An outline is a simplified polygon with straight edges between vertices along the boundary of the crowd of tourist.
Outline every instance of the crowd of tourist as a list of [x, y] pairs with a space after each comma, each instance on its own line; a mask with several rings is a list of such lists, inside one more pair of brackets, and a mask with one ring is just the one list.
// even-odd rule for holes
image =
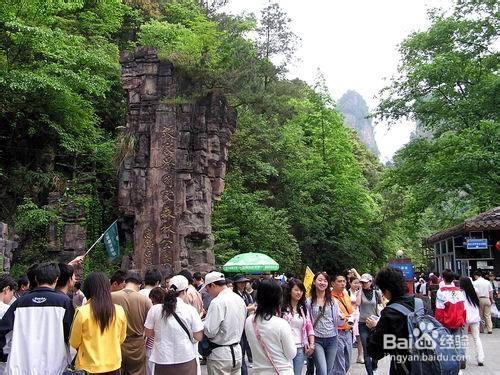
[[[99, 272], [89, 273], [81, 283], [77, 281], [73, 264], [43, 263], [30, 268], [27, 275], [17, 282], [8, 275], [0, 275], [0, 373], [15, 374], [62, 374], [68, 371], [79, 371], [83, 374], [200, 374], [200, 365], [206, 363], [208, 374], [247, 374], [250, 366], [254, 374], [316, 374], [320, 375], [347, 374], [356, 347], [356, 361], [365, 365], [367, 375], [377, 374], [378, 360], [392, 352], [383, 346], [383, 337], [388, 334], [407, 339], [410, 334], [405, 316], [392, 304], [414, 311], [416, 307], [415, 297], [409, 294], [406, 282], [399, 270], [388, 268], [380, 270], [375, 278], [368, 274], [359, 275], [355, 269], [329, 275], [325, 272], [315, 273], [309, 293], [301, 280], [293, 277], [264, 275], [252, 280], [240, 274], [228, 280], [223, 273], [213, 271], [206, 274], [184, 270], [178, 274], [165, 277], [157, 270], [148, 270], [143, 277], [135, 272], [116, 271], [111, 277]], [[432, 274], [415, 282], [415, 295], [424, 301], [429, 311], [453, 335], [461, 338], [469, 327], [474, 341], [478, 364], [482, 365], [485, 359], [480, 337], [483, 327], [489, 334], [493, 329], [487, 315], [497, 289], [477, 271], [474, 281], [445, 269], [440, 278]], [[391, 374], [398, 374], [410, 365], [405, 359], [391, 361]], [[398, 350], [399, 359], [410, 352]]]

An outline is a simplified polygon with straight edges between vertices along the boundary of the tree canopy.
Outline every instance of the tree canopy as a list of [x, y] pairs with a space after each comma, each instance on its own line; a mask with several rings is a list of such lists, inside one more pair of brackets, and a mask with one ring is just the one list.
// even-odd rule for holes
[[[354, 265], [368, 271], [385, 263], [399, 249], [406, 248], [422, 268], [428, 264], [421, 246], [422, 237], [467, 215], [493, 206], [500, 201], [498, 96], [498, 18], [493, 0], [458, 1], [451, 11], [431, 10], [429, 28], [409, 35], [400, 45], [401, 63], [397, 74], [381, 95], [381, 101], [375, 115], [384, 120], [415, 119], [430, 136], [416, 137], [398, 152], [391, 167], [385, 169], [345, 123], [320, 74], [315, 85], [285, 76], [299, 39], [285, 11], [276, 3], [268, 4], [259, 15], [232, 15], [223, 13], [226, 0], [206, 1], [184, 0], [80, 0], [22, 1], [6, 0], [0, 4], [0, 144], [0, 217], [7, 217], [25, 239], [23, 255], [16, 255], [20, 273], [29, 262], [49, 257], [45, 235], [49, 227], [61, 228], [65, 216], [50, 205], [49, 192], [59, 192], [61, 203], [88, 214], [85, 227], [92, 237], [112, 221], [116, 200], [116, 158], [135, 146], [132, 139], [117, 138], [116, 128], [124, 125], [125, 101], [120, 80], [119, 51], [142, 45], [155, 46], [161, 59], [167, 59], [192, 78], [198, 95], [211, 91], [224, 93], [238, 113], [237, 129], [231, 141], [225, 193], [214, 207], [213, 228], [216, 241], [215, 255], [219, 265], [238, 253], [250, 251], [264, 252], [279, 261], [284, 270], [300, 274], [306, 264], [317, 270], [341, 270]], [[93, 265], [102, 268], [104, 255], [97, 253]]]

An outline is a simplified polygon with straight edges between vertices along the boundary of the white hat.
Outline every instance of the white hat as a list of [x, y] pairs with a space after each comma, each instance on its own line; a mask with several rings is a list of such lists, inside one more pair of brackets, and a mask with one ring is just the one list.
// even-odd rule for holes
[[366, 273], [362, 275], [360, 279], [360, 282], [370, 282], [374, 279], [373, 278], [370, 274]]
[[170, 279], [169, 284], [169, 289], [171, 289], [175, 291], [176, 292], [180, 292], [188, 288], [189, 284], [187, 278], [181, 275], [175, 275]]
[[225, 280], [225, 275], [219, 272], [214, 271], [209, 273], [205, 275], [205, 281], [204, 285], [202, 289], [204, 289], [206, 286], [210, 284], [218, 281]]

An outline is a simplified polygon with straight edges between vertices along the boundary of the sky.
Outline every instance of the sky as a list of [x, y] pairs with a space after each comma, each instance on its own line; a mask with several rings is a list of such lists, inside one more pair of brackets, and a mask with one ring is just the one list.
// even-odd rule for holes
[[[377, 105], [379, 91], [389, 83], [389, 79], [396, 73], [399, 61], [398, 46], [411, 32], [425, 29], [429, 25], [426, 14], [427, 8], [442, 7], [447, 8], [450, 4], [449, 0], [307, 0], [277, 0], [281, 7], [286, 10], [292, 21], [292, 29], [302, 39], [296, 54], [299, 61], [290, 67], [289, 79], [297, 77], [313, 84], [318, 67], [323, 73], [333, 98], [337, 100], [349, 89], [355, 90], [363, 96], [372, 111]], [[375, 127], [375, 137], [381, 154], [380, 159], [384, 162], [390, 160], [395, 152], [408, 141], [411, 133], [415, 127], [412, 122], [403, 122], [389, 127], [384, 123], [376, 122]], [[268, 4], [269, 0], [231, 0], [226, 10], [232, 13], [251, 12], [258, 14], [263, 7]]]

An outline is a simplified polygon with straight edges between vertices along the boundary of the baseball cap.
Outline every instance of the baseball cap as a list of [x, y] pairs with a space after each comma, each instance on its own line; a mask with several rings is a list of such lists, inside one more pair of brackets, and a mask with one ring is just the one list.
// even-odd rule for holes
[[363, 273], [360, 279], [360, 282], [370, 282], [374, 279], [373, 278], [370, 274], [366, 273], [364, 275]]
[[224, 274], [214, 271], [209, 273], [205, 276], [205, 283], [202, 289], [203, 289], [208, 285], [215, 282], [223, 280], [226, 280]]
[[171, 289], [177, 292], [180, 292], [188, 288], [189, 284], [187, 278], [181, 275], [174, 275], [170, 280], [169, 285], [169, 289]]

